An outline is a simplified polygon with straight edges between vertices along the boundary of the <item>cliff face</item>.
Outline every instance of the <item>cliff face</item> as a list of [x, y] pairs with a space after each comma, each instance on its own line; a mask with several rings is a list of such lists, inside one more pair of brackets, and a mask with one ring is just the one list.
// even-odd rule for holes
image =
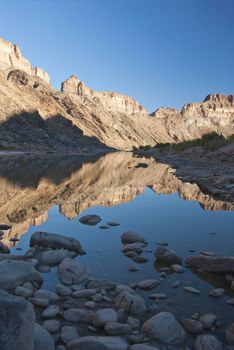
[[6, 72], [8, 72], [14, 69], [19, 69], [24, 71], [30, 75], [38, 77], [44, 80], [45, 82], [49, 84], [50, 80], [49, 74], [46, 72], [41, 68], [37, 67], [33, 68], [32, 66], [27, 59], [23, 57], [20, 50], [18, 46], [11, 43], [1, 38], [0, 39], [0, 70], [2, 70]]
[[105, 150], [109, 147], [121, 150], [130, 150], [143, 146], [153, 146], [158, 143], [172, 143], [201, 138], [205, 133], [216, 132], [226, 137], [234, 133], [234, 107], [233, 96], [215, 95], [210, 95], [201, 103], [186, 104], [180, 112], [171, 108], [160, 108], [149, 116], [145, 108], [132, 98], [115, 92], [97, 92], [89, 88], [74, 75], [62, 83], [62, 92], [56, 91], [49, 84], [49, 75], [40, 68], [33, 68], [29, 62], [22, 55], [18, 47], [0, 38], [0, 146], [11, 146], [17, 149], [31, 150], [88, 151]]
[[152, 114], [154, 120], [157, 127], [177, 142], [185, 141], [199, 138], [208, 133], [215, 132], [226, 137], [231, 136], [234, 132], [234, 96], [232, 95], [213, 94], [206, 97], [202, 103], [193, 103], [184, 105], [181, 112], [171, 109], [161, 108]]

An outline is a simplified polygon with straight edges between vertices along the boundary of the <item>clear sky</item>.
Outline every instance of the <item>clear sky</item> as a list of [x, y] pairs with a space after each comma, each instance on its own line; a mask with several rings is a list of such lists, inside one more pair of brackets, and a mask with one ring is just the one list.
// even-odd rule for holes
[[200, 101], [209, 93], [218, 93], [234, 94], [234, 0], [0, 0], [0, 36], [19, 45], [23, 54], [36, 66], [41, 66], [49, 72], [53, 86], [60, 89], [60, 83], [74, 73], [90, 87], [102, 91], [117, 91], [134, 97], [151, 112], [160, 106], [181, 107], [184, 103]]

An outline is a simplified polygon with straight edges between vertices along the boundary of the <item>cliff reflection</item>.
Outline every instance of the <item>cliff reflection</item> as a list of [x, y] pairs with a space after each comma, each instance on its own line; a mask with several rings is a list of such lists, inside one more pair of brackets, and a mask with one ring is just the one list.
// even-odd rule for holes
[[9, 245], [9, 238], [18, 237], [27, 231], [30, 225], [40, 225], [47, 220], [47, 212], [53, 205], [58, 205], [61, 213], [71, 220], [75, 219], [82, 211], [93, 206], [99, 205], [111, 207], [111, 206], [127, 202], [133, 199], [147, 187], [151, 188], [156, 194], [166, 194], [177, 192], [182, 199], [189, 200], [194, 200], [199, 202], [204, 210], [233, 210], [234, 206], [230, 203], [216, 200], [202, 192], [196, 184], [184, 183], [175, 176], [175, 172], [170, 166], [156, 162], [154, 158], [140, 158], [130, 153], [119, 152], [105, 155], [99, 158], [95, 157], [90, 158], [70, 156], [65, 157], [51, 156], [34, 158], [25, 156], [17, 157], [0, 157], [0, 223], [9, 223], [13, 226], [12, 230], [5, 234], [3, 242]]

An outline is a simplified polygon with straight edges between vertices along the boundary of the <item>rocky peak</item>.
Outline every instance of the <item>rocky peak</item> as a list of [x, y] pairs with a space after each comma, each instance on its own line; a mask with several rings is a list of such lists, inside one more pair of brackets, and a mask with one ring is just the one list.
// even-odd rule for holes
[[87, 99], [95, 103], [101, 104], [107, 112], [116, 112], [124, 114], [137, 115], [148, 115], [148, 114], [145, 108], [137, 102], [134, 98], [127, 96], [114, 92], [98, 92], [88, 87], [74, 75], [73, 75], [61, 84], [61, 91], [67, 93], [79, 96]]
[[215, 94], [214, 94], [210, 94], [205, 97], [204, 102], [209, 102], [207, 101], [218, 103], [216, 104], [228, 105], [229, 104], [233, 105], [234, 103], [234, 95]]
[[166, 117], [179, 115], [179, 111], [178, 110], [174, 108], [161, 107], [159, 108], [149, 115], [152, 117], [160, 118], [164, 118]]
[[27, 74], [38, 77], [42, 79], [47, 83], [49, 84], [50, 80], [49, 74], [42, 69], [43, 68], [36, 67], [34, 68], [26, 58], [24, 58], [18, 46], [11, 43], [1, 38], [0, 39], [0, 70], [2, 70], [8, 73], [8, 72], [12, 70], [19, 69], [25, 71]]

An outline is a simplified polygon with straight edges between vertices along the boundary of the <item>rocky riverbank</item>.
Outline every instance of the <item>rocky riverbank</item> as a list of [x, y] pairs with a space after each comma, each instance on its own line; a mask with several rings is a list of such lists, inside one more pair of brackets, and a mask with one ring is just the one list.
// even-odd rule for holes
[[[148, 261], [143, 252], [153, 255], [160, 266], [158, 279], [146, 279], [127, 285], [115, 280], [101, 279], [91, 275], [86, 266], [80, 262], [79, 256], [85, 254], [84, 248], [76, 238], [44, 232], [35, 232], [30, 239], [30, 249], [23, 255], [15, 255], [1, 242], [0, 251], [0, 308], [2, 317], [0, 323], [0, 348], [6, 350], [91, 350], [160, 350], [185, 349], [205, 350], [234, 349], [234, 323], [230, 323], [224, 330], [218, 315], [212, 313], [194, 314], [180, 318], [172, 307], [165, 310], [161, 309], [160, 301], [167, 298], [166, 293], [157, 293], [157, 288], [165, 283], [172, 273], [178, 274], [178, 280], [168, 288], [180, 288], [182, 293], [189, 293], [199, 299], [201, 291], [195, 286], [181, 284], [181, 277], [185, 269], [192, 269], [199, 272], [217, 273], [225, 278], [233, 292], [234, 288], [234, 258], [218, 256], [211, 252], [202, 252], [184, 259], [167, 246], [167, 242], [158, 242], [156, 250], [147, 249], [147, 242], [141, 234], [129, 230], [121, 234], [122, 253], [132, 261], [128, 269], [133, 273], [139, 270], [139, 265]], [[44, 274], [49, 273], [52, 268], [55, 269], [59, 282], [54, 285], [54, 290], [46, 290], [43, 286]], [[94, 226], [100, 223], [101, 219], [98, 215], [88, 215], [79, 219], [82, 224]], [[224, 296], [225, 291], [222, 287], [210, 290], [210, 298], [218, 300]], [[103, 230], [120, 224], [112, 221], [100, 226]], [[9, 225], [0, 225], [2, 238]], [[232, 296], [227, 301], [230, 306], [230, 314], [234, 300]]]

